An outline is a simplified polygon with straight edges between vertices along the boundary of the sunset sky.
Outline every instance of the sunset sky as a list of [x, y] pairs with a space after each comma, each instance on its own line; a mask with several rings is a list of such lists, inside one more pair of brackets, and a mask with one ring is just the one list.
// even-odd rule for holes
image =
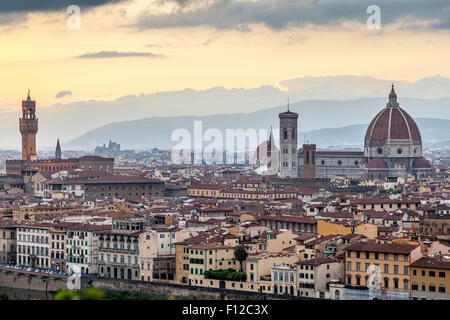
[[132, 1], [78, 0], [81, 11], [81, 30], [70, 30], [66, 24], [68, 2], [51, 0], [46, 1], [16, 0], [0, 2], [0, 78], [0, 110], [17, 110], [29, 87], [41, 107], [86, 100], [113, 100], [122, 96], [181, 90], [187, 88], [201, 90], [217, 86], [228, 88], [254, 88], [264, 85], [276, 85], [279, 81], [300, 76], [366, 75], [377, 78], [411, 81], [438, 74], [442, 77], [450, 77], [450, 6], [448, 1], [430, 1], [402, 0], [380, 1], [382, 29], [370, 31], [366, 25], [368, 2], [353, 0], [334, 1], [262, 0], [247, 1], [223, 0], [208, 1], [182, 0], [136, 0]]

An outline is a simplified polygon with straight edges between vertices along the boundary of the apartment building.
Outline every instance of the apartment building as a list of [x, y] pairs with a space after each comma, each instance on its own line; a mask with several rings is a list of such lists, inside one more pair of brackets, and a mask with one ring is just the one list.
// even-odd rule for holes
[[12, 221], [6, 220], [0, 220], [0, 263], [7, 264], [16, 264], [16, 249], [17, 245], [16, 232], [16, 225]]
[[[409, 291], [411, 287], [411, 281], [410, 264], [421, 258], [422, 255], [420, 246], [414, 245], [383, 243], [358, 242], [350, 245], [344, 249], [345, 253], [345, 282], [348, 290], [343, 294], [350, 298], [357, 290], [361, 294], [368, 294], [368, 290], [358, 290], [362, 288], [375, 288], [374, 294], [376, 298], [385, 299], [409, 299]], [[363, 299], [363, 296], [359, 297], [356, 296], [355, 299]], [[351, 289], [356, 289], [356, 291], [351, 291]]]
[[139, 248], [139, 241], [141, 234], [145, 233], [144, 227], [145, 221], [145, 217], [138, 215], [119, 213], [112, 218], [112, 229], [99, 232], [99, 244], [98, 248], [99, 254], [99, 273], [100, 277], [120, 279], [137, 280], [141, 279], [139, 264], [140, 253]]
[[64, 225], [60, 224], [56, 224], [50, 227], [50, 242], [51, 246], [50, 251], [50, 269], [54, 271], [66, 271], [66, 254], [65, 256], [66, 248], [65, 244], [66, 242], [66, 230]]
[[99, 238], [101, 233], [111, 228], [107, 225], [77, 224], [67, 228], [66, 235], [66, 263], [68, 271], [71, 272], [85, 274], [97, 274], [99, 262], [98, 260], [99, 252]]
[[423, 257], [411, 264], [411, 299], [416, 300], [450, 300], [450, 257], [446, 256], [444, 257], [436, 256], [434, 257]]
[[30, 267], [48, 269], [50, 266], [50, 233], [51, 225], [42, 223], [32, 223], [28, 224], [20, 225], [17, 228], [17, 264]]
[[331, 258], [316, 258], [313, 259], [297, 262], [296, 272], [297, 274], [297, 289], [296, 296], [310, 297], [324, 299], [330, 299], [329, 284], [331, 280], [344, 281], [344, 262]]

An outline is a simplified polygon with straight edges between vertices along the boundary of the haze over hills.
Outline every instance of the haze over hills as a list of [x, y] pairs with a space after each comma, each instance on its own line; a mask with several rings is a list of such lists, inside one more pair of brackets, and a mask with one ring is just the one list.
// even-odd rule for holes
[[[259, 129], [278, 128], [277, 113], [287, 108], [283, 105], [289, 96], [292, 109], [300, 114], [299, 125], [301, 133], [317, 130], [368, 123], [379, 110], [385, 106], [392, 81], [364, 76], [347, 75], [327, 77], [295, 77], [291, 79], [279, 81], [278, 86], [264, 86], [252, 89], [226, 89], [220, 86], [204, 90], [188, 89], [177, 91], [125, 96], [112, 101], [100, 101], [92, 100], [57, 104], [50, 107], [41, 106], [39, 97], [31, 97], [37, 101], [37, 115], [39, 119], [39, 131], [37, 137], [37, 144], [39, 149], [54, 148], [58, 137], [65, 148], [91, 148], [106, 142], [111, 138], [122, 143], [123, 147], [132, 147], [147, 148], [166, 145], [172, 131], [177, 128], [192, 129], [193, 120], [203, 120], [205, 128], [252, 128]], [[422, 79], [415, 82], [397, 81], [396, 88], [401, 106], [415, 118], [427, 118], [450, 119], [450, 93], [450, 79], [436, 76]], [[18, 124], [20, 100], [15, 111], [0, 111], [0, 148], [20, 148], [20, 140]], [[118, 122], [136, 121], [129, 129], [120, 129], [125, 125]], [[136, 125], [141, 125], [140, 130], [147, 138], [143, 140], [139, 133], [133, 133]], [[93, 139], [89, 144], [84, 137]], [[151, 128], [145, 127], [146, 120]]]
[[[198, 117], [155, 117], [132, 121], [112, 123], [90, 131], [64, 145], [63, 148], [70, 149], [82, 149], [91, 148], [104, 143], [110, 139], [120, 142], [123, 148], [146, 149], [157, 147], [170, 149], [177, 143], [170, 139], [173, 131], [180, 128], [187, 129], [193, 136], [194, 128], [194, 121], [202, 121], [203, 134], [208, 128], [215, 128], [220, 130], [225, 137], [226, 129], [253, 129], [257, 131], [261, 129], [278, 128], [278, 113], [286, 110], [285, 106], [244, 114], [219, 115]], [[300, 144], [307, 140], [311, 143], [315, 143], [321, 148], [332, 146], [348, 146], [361, 147], [368, 124], [381, 108], [382, 103], [386, 99], [363, 99], [347, 101], [305, 101], [291, 105], [290, 109], [300, 114], [299, 118]], [[450, 135], [450, 120], [446, 119], [422, 118], [416, 118], [419, 127], [425, 144], [437, 143], [447, 140]], [[450, 103], [450, 99], [423, 100], [415, 99], [403, 99], [410, 114], [423, 114], [423, 110], [427, 110], [429, 114], [438, 114], [442, 116], [448, 114], [447, 107]], [[310, 130], [318, 127], [322, 128], [317, 130]]]

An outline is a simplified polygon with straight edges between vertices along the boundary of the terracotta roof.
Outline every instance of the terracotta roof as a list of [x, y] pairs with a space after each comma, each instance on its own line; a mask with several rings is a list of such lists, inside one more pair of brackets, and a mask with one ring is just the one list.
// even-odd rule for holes
[[431, 168], [431, 167], [430, 163], [426, 160], [422, 158], [418, 158], [414, 160], [413, 165], [414, 168]]
[[409, 139], [421, 142], [421, 136], [417, 125], [411, 116], [406, 111], [399, 107], [396, 101], [396, 96], [394, 91], [394, 95], [389, 98], [394, 103], [388, 103], [388, 105], [376, 115], [369, 125], [366, 132], [365, 141], [366, 146], [379, 145], [374, 141], [378, 140], [399, 139]]
[[443, 261], [437, 257], [423, 257], [411, 264], [412, 267], [428, 268], [439, 269], [445, 269], [450, 270], [450, 260], [446, 261]]
[[370, 160], [367, 166], [367, 168], [372, 169], [384, 169], [388, 168], [388, 167], [385, 161], [380, 158], [377, 158]]
[[310, 265], [317, 266], [322, 264], [338, 262], [336, 259], [332, 258], [316, 258], [314, 259], [302, 261], [297, 262], [296, 264], [301, 265]]
[[254, 219], [259, 220], [282, 221], [291, 222], [301, 223], [318, 224], [316, 223], [318, 222], [313, 219], [295, 216], [289, 216], [286, 215], [282, 216], [258, 216]]
[[412, 245], [394, 244], [384, 244], [374, 243], [362, 242], [358, 242], [348, 246], [343, 250], [352, 251], [366, 251], [370, 252], [389, 253], [408, 254], [419, 246]]

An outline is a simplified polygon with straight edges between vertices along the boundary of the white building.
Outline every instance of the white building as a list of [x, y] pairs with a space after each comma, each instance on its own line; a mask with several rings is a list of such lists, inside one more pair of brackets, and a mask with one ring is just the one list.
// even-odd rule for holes
[[37, 268], [50, 269], [50, 243], [49, 239], [50, 235], [50, 224], [34, 223], [19, 226], [17, 229], [17, 264], [19, 265]]
[[79, 224], [73, 227], [67, 228], [66, 235], [66, 260], [67, 268], [69, 272], [85, 274], [98, 274], [98, 261], [99, 235], [96, 233], [102, 231], [111, 229], [111, 225], [101, 225]]

